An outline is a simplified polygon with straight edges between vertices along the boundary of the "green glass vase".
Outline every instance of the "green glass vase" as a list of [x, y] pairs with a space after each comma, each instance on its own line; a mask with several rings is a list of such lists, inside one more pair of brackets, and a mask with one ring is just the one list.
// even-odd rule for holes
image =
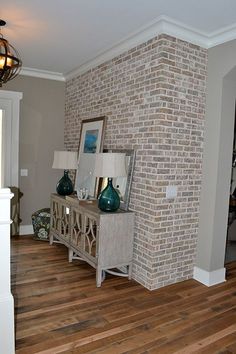
[[108, 178], [108, 183], [104, 190], [103, 190], [99, 196], [98, 201], [98, 206], [100, 209], [101, 210], [105, 212], [113, 212], [117, 210], [119, 208], [120, 204], [120, 198], [117, 192], [114, 188], [112, 182], [112, 178]]
[[73, 192], [73, 185], [71, 180], [68, 175], [69, 171], [68, 170], [64, 170], [64, 174], [62, 178], [61, 178], [57, 184], [56, 189], [56, 190], [59, 195], [63, 195], [63, 196], [72, 194]]

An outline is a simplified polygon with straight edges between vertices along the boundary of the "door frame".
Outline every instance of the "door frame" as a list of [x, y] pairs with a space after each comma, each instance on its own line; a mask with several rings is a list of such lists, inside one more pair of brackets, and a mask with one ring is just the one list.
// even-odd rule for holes
[[0, 90], [0, 109], [3, 110], [3, 135], [4, 139], [3, 146], [5, 146], [3, 153], [4, 175], [3, 185], [6, 187], [19, 187], [19, 119], [20, 107], [19, 103], [23, 96], [22, 92], [19, 92]]

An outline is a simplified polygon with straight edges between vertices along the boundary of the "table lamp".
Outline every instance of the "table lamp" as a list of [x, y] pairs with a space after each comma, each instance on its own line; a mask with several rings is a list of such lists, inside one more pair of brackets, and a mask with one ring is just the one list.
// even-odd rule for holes
[[109, 212], [114, 212], [119, 208], [120, 204], [120, 199], [119, 195], [113, 186], [112, 182], [112, 178], [116, 177], [127, 176], [125, 165], [125, 153], [97, 153], [95, 159], [94, 176], [99, 177], [108, 177], [108, 183], [107, 185], [100, 194], [98, 198], [98, 206], [102, 211]]
[[73, 169], [77, 169], [78, 162], [77, 161], [77, 152], [67, 151], [55, 151], [54, 154], [54, 158], [52, 168], [59, 169], [64, 169], [64, 174], [62, 178], [58, 181], [56, 188], [57, 193], [60, 195], [69, 195], [73, 193], [73, 185], [71, 180], [69, 176], [68, 177], [69, 170]]

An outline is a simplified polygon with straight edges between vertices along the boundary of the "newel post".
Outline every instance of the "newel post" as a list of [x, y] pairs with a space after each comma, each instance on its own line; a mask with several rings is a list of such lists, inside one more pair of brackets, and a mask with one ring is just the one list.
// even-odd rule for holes
[[0, 341], [1, 353], [8, 354], [15, 354], [14, 322], [14, 301], [13, 297], [11, 293], [10, 270], [10, 226], [11, 222], [10, 215], [10, 202], [13, 195], [9, 188], [0, 188], [0, 315]]

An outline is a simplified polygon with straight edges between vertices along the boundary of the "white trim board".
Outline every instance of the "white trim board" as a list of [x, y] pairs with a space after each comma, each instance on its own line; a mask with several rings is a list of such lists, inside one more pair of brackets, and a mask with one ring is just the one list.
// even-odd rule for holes
[[186, 25], [171, 18], [164, 16], [160, 16], [155, 20], [151, 22], [147, 25], [141, 28], [137, 31], [132, 33], [128, 36], [119, 42], [115, 44], [112, 48], [109, 48], [101, 53], [100, 53], [94, 58], [81, 65], [77, 69], [73, 70], [65, 75], [65, 79], [68, 80], [79, 75], [84, 73], [90, 69], [95, 67], [121, 54], [126, 51], [139, 45], [161, 34], [167, 34], [200, 46], [204, 48], [208, 48], [209, 40], [207, 34], [196, 29], [192, 27]]
[[20, 75], [34, 77], [40, 78], [53, 80], [60, 81], [65, 81], [65, 78], [63, 74], [61, 73], [48, 71], [44, 70], [40, 70], [26, 67], [22, 67], [21, 72], [20, 70]]
[[226, 281], [225, 276], [225, 272], [226, 272], [225, 268], [220, 269], [210, 272], [207, 271], [198, 267], [194, 267], [194, 271], [193, 278], [203, 284], [209, 287]]
[[161, 16], [147, 25], [134, 32], [116, 44], [111, 48], [109, 48], [90, 60], [70, 72], [65, 74], [65, 79], [68, 80], [82, 74], [90, 69], [95, 67], [134, 47], [147, 41], [161, 34], [166, 34], [200, 46], [204, 48], [209, 48], [236, 38], [236, 25], [225, 27], [216, 32], [209, 33], [203, 32], [195, 28], [182, 23], [166, 16]]
[[31, 225], [20, 225], [19, 232], [20, 235], [32, 235], [34, 233], [33, 228], [33, 226]]
[[120, 54], [142, 43], [163, 33], [200, 46], [204, 48], [210, 48], [223, 43], [236, 39], [236, 25], [228, 26], [221, 28], [220, 30], [209, 33], [202, 31], [166, 16], [161, 16], [121, 40], [112, 47], [104, 50], [95, 57], [92, 58], [78, 67], [66, 73], [55, 72], [44, 70], [40, 70], [23, 66], [19, 75], [23, 75], [48, 79], [62, 81], [68, 80], [75, 77], [104, 62], [111, 59]]

